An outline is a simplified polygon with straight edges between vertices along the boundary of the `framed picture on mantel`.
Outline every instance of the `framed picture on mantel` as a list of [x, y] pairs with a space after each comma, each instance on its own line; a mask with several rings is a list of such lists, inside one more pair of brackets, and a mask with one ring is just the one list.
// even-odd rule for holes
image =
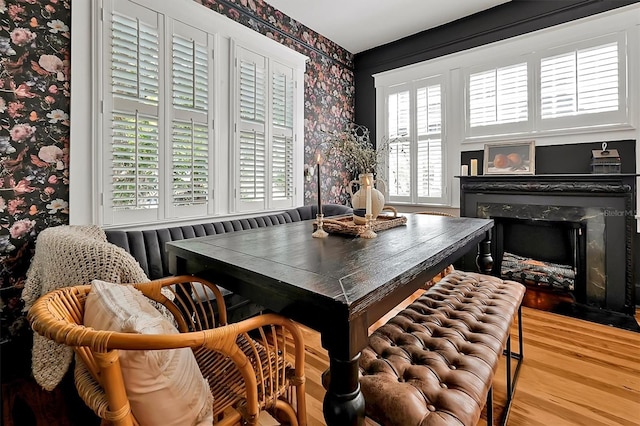
[[533, 175], [535, 172], [535, 141], [524, 141], [522, 142], [500, 143], [485, 144], [484, 149], [484, 174], [528, 174]]

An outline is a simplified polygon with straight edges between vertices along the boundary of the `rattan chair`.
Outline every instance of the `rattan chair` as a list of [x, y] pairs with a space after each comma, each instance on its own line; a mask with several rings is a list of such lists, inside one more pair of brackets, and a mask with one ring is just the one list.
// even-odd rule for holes
[[[455, 269], [453, 265], [448, 265], [444, 270], [439, 273], [433, 278], [424, 283], [424, 288], [427, 289], [431, 287], [436, 284], [439, 280], [445, 277], [450, 273], [454, 271]], [[449, 213], [437, 211], [419, 211], [414, 214], [434, 215], [438, 216], [451, 217], [456, 217]]]
[[[134, 425], [138, 423], [131, 411], [124, 386], [118, 356], [119, 350], [155, 350], [191, 347], [203, 376], [207, 379], [213, 395], [214, 424], [256, 424], [261, 410], [266, 410], [279, 420], [294, 425], [306, 425], [304, 358], [304, 341], [299, 327], [290, 320], [275, 314], [264, 314], [226, 326], [224, 299], [216, 286], [204, 280], [190, 276], [178, 276], [133, 285], [147, 297], [165, 306], [175, 318], [179, 334], [149, 335], [96, 330], [83, 326], [84, 304], [91, 287], [87, 285], [68, 287], [53, 291], [39, 298], [29, 311], [28, 316], [33, 330], [56, 342], [74, 347], [82, 362], [77, 362], [75, 379], [78, 392], [85, 402], [103, 420], [103, 424]], [[208, 301], [212, 292], [216, 297], [215, 302]], [[173, 296], [173, 300], [165, 296], [168, 289]]]

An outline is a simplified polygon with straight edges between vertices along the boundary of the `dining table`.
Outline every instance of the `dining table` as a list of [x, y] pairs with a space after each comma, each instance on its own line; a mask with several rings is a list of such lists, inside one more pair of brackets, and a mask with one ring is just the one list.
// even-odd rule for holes
[[487, 245], [493, 225], [493, 219], [456, 217], [403, 213], [406, 223], [377, 232], [377, 237], [369, 239], [339, 232], [330, 232], [326, 238], [313, 238], [314, 219], [242, 231], [168, 242], [166, 248], [171, 274], [193, 274], [209, 280], [262, 306], [320, 332], [322, 346], [329, 352], [328, 384], [323, 403], [323, 413], [327, 425], [360, 425], [364, 423], [365, 403], [358, 381], [358, 360], [362, 349], [368, 345], [368, 328], [449, 265], [461, 257]]

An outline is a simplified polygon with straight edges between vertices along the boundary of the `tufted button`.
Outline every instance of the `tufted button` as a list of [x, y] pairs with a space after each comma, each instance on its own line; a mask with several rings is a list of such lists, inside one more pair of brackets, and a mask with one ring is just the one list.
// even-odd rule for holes
[[451, 365], [448, 367], [452, 370], [456, 370], [456, 366], [455, 365]]
[[436, 407], [433, 405], [429, 404], [428, 406], [427, 404], [427, 408], [430, 412], [434, 412], [436, 411]]
[[440, 383], [441, 388], [446, 389], [449, 387], [445, 384], [447, 383]]

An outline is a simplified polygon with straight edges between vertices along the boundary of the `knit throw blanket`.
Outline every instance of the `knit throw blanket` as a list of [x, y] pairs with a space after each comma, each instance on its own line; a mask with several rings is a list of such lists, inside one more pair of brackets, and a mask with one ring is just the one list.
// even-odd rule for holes
[[[108, 242], [104, 231], [96, 226], [72, 226], [49, 227], [38, 234], [34, 258], [27, 273], [27, 279], [22, 294], [26, 312], [40, 296], [59, 288], [70, 286], [89, 284], [95, 279], [116, 283], [132, 283], [149, 281], [141, 267], [133, 257], [123, 249]], [[32, 372], [37, 383], [47, 390], [53, 390], [60, 382], [70, 366], [73, 355], [72, 347], [58, 344], [34, 332], [32, 359]]]

